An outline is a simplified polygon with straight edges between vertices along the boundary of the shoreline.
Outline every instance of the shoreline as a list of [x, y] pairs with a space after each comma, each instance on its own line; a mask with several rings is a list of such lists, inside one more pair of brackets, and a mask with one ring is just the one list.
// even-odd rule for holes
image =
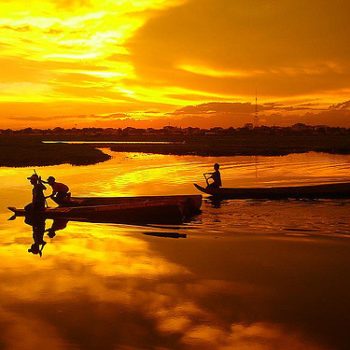
[[110, 146], [112, 151], [123, 152], [136, 152], [160, 154], [181, 155], [216, 156], [254, 156], [281, 156], [296, 153], [318, 152], [334, 154], [350, 154], [350, 137], [347, 135], [264, 135], [258, 134], [246, 135], [229, 135], [221, 136], [217, 135], [190, 137], [185, 138], [175, 144], [114, 144]]
[[167, 155], [174, 155], [183, 156], [187, 155], [207, 157], [216, 157], [239, 156], [283, 156], [291, 154], [296, 154], [312, 152], [345, 155], [350, 154], [350, 150], [327, 148], [296, 148], [287, 150], [285, 149], [244, 149], [246, 150], [238, 149], [228, 149], [224, 150], [218, 149], [207, 149], [204, 147], [180, 147], [178, 150], [171, 147], [159, 147], [158, 145], [149, 147], [140, 147], [133, 145], [119, 145], [110, 147], [111, 151], [118, 152], [143, 153]]
[[42, 144], [41, 142], [24, 140], [15, 140], [12, 142], [2, 142], [0, 141], [0, 167], [19, 167], [42, 166], [47, 166], [65, 164], [69, 164], [77, 166], [84, 165], [91, 165], [109, 160], [111, 156], [105, 153], [98, 148], [87, 145], [54, 144], [48, 145]]
[[[109, 160], [111, 156], [99, 148], [107, 148], [115, 152], [133, 152], [168, 155], [191, 155], [208, 157], [233, 156], [281, 156], [296, 153], [319, 152], [333, 154], [350, 154], [350, 137], [346, 135], [254, 135], [221, 136], [217, 135], [184, 137], [180, 138], [173, 135], [163, 138], [132, 136], [127, 137], [85, 136], [67, 137], [67, 141], [74, 142], [83, 142], [82, 144], [70, 143], [59, 143], [63, 135], [43, 136], [14, 136], [0, 137], [0, 166], [12, 167], [43, 166], [64, 164], [81, 165], [90, 165]], [[117, 144], [112, 142], [126, 142]], [[49, 141], [47, 144], [42, 141]], [[160, 141], [164, 143], [154, 143]]]

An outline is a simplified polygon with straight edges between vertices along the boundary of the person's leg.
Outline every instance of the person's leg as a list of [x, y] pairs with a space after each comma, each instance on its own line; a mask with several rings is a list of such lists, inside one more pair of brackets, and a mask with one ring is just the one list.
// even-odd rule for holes
[[60, 206], [64, 206], [64, 205], [67, 201], [67, 193], [62, 192], [58, 192], [54, 198], [52, 199]]

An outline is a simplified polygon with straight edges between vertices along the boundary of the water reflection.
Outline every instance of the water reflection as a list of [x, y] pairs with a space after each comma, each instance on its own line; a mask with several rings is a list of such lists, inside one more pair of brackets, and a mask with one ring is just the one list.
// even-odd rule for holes
[[33, 238], [33, 242], [28, 250], [28, 252], [33, 254], [42, 257], [44, 248], [47, 242], [44, 239], [44, 235], [47, 234], [47, 237], [51, 238], [51, 239], [55, 237], [57, 231], [62, 230], [66, 228], [68, 223], [68, 219], [58, 218], [60, 219], [54, 219], [50, 227], [46, 229], [46, 223], [47, 219], [42, 215], [27, 215], [24, 220], [25, 224], [26, 224], [32, 227]]
[[70, 220], [62, 218], [58, 218], [53, 220], [51, 227], [46, 230], [47, 232], [48, 237], [53, 238], [56, 236], [56, 231], [62, 230], [66, 228], [69, 221]]
[[[188, 240], [166, 240], [151, 236], [138, 235], [140, 228], [70, 222], [62, 235], [58, 233], [38, 265], [38, 259], [27, 259], [20, 251], [8, 252], [5, 246], [0, 247], [3, 260], [2, 282], [0, 289], [1, 302], [0, 317], [6, 322], [0, 340], [10, 349], [24, 348], [29, 350], [41, 341], [49, 349], [77, 348], [82, 349], [216, 349], [220, 350], [235, 349], [259, 350], [274, 349], [310, 349], [315, 350], [340, 349], [347, 344], [347, 324], [335, 322], [346, 315], [349, 305], [348, 297], [349, 283], [341, 277], [349, 273], [349, 243], [337, 241], [312, 241], [305, 239], [289, 240], [278, 237], [233, 237], [229, 240], [191, 236]], [[25, 241], [17, 241], [13, 246], [23, 249]], [[18, 258], [15, 264], [10, 258], [14, 253]], [[20, 340], [25, 336], [25, 346], [20, 347]], [[46, 228], [54, 226], [48, 219]]]
[[[48, 238], [52, 239], [57, 236], [57, 232], [66, 229], [70, 220], [65, 218], [48, 219], [42, 215], [26, 215], [24, 218], [24, 223], [32, 227], [32, 233], [33, 241], [28, 250], [28, 252], [41, 257], [43, 256], [43, 250], [47, 242], [44, 240], [45, 236], [45, 232]], [[174, 230], [182, 228], [178, 226], [168, 225], [164, 226], [158, 225], [143, 225], [139, 224], [137, 227], [139, 231], [137, 232], [148, 236], [152, 236], [162, 238], [187, 238], [187, 234], [174, 231]], [[78, 218], [73, 221], [80, 222], [93, 223], [90, 219]], [[114, 222], [110, 220], [106, 220], [105, 223], [112, 224], [112, 223], [119, 224], [119, 221]], [[46, 228], [47, 221], [51, 223], [50, 227]], [[17, 218], [14, 216], [9, 219], [12, 221]], [[103, 220], [99, 220], [98, 223], [103, 224]], [[160, 231], [153, 231], [155, 227]]]
[[[202, 213], [192, 222], [177, 226], [136, 226], [70, 221], [67, 225], [46, 219], [43, 240], [47, 242], [40, 260], [26, 251], [36, 242], [31, 228], [20, 219], [8, 222], [7, 205], [21, 206], [30, 199], [26, 178], [29, 169], [4, 169], [0, 171], [2, 207], [0, 211], [0, 250], [1, 260], [0, 279], [0, 321], [2, 325], [0, 349], [121, 349], [238, 350], [303, 349], [313, 350], [350, 349], [348, 330], [350, 310], [350, 248], [349, 201], [223, 201], [219, 205], [205, 201]], [[56, 166], [39, 169], [43, 176], [55, 174], [72, 188], [75, 195], [131, 195], [195, 193], [192, 184], [205, 169], [216, 161], [223, 164], [223, 179], [229, 186], [261, 183], [316, 182], [349, 179], [349, 156], [335, 156], [321, 155], [262, 158], [257, 165], [257, 179], [254, 160], [248, 157], [212, 158], [117, 154], [110, 162], [86, 167]], [[171, 239], [174, 233], [187, 235], [187, 239]]]
[[31, 226], [32, 227], [33, 235], [33, 241], [34, 241], [30, 248], [29, 247], [28, 252], [37, 255], [37, 254], [41, 257], [43, 252], [44, 246], [47, 244], [44, 240], [44, 233], [46, 232], [45, 225], [45, 219], [43, 216], [39, 215], [32, 215], [25, 218], [25, 222], [26, 224]]

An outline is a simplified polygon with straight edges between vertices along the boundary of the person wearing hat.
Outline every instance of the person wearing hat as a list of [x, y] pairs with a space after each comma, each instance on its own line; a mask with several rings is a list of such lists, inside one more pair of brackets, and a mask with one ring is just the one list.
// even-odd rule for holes
[[67, 200], [69, 199], [70, 195], [68, 186], [62, 183], [56, 182], [56, 180], [53, 176], [49, 176], [47, 180], [42, 182], [49, 184], [51, 186], [52, 190], [52, 194], [46, 198], [50, 198], [55, 201], [59, 205], [63, 203]]
[[[206, 173], [204, 174], [207, 184], [207, 188], [220, 188], [222, 185], [221, 179], [221, 175], [219, 169], [220, 165], [217, 163], [214, 164], [214, 169], [215, 171], [211, 173]], [[209, 183], [208, 179], [212, 179], [212, 181], [213, 182]], [[207, 176], [208, 175], [210, 176]]]
[[42, 183], [40, 178], [37, 174], [33, 174], [33, 175], [27, 178], [33, 186], [32, 193], [32, 202], [25, 207], [26, 212], [34, 211], [32, 212], [37, 212], [44, 211], [45, 207], [45, 198], [44, 191], [46, 188]]

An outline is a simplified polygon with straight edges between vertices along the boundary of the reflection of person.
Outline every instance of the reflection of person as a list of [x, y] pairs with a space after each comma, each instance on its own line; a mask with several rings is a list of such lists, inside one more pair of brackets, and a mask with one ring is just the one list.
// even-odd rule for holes
[[[207, 188], [220, 188], [222, 185], [221, 179], [221, 175], [219, 169], [220, 165], [217, 163], [214, 164], [214, 169], [215, 171], [211, 173], [206, 173], [204, 174], [207, 184]], [[213, 182], [209, 183], [208, 179], [212, 179], [212, 181]], [[207, 176], [208, 175], [210, 176]]]
[[50, 185], [52, 189], [52, 194], [46, 198], [52, 198], [57, 204], [61, 204], [65, 202], [65, 201], [69, 199], [70, 195], [68, 186], [62, 183], [56, 182], [56, 180], [53, 176], [49, 176], [51, 177], [48, 177], [47, 181], [42, 181]]
[[47, 231], [47, 236], [51, 238], [55, 237], [56, 231], [65, 229], [69, 220], [61, 218], [54, 220], [50, 228], [46, 229], [46, 219], [44, 215], [37, 214], [25, 215], [25, 223], [30, 226], [32, 226], [33, 236], [33, 242], [28, 250], [28, 252], [41, 257], [43, 253], [43, 250], [46, 244], [44, 240], [44, 235]]
[[52, 238], [56, 236], [56, 231], [65, 229], [69, 220], [63, 218], [54, 219], [54, 220], [51, 226], [51, 227], [46, 230], [47, 234], [48, 237]]
[[31, 212], [35, 212], [44, 211], [45, 207], [45, 200], [44, 191], [46, 188], [42, 183], [40, 178], [37, 174], [33, 174], [30, 178], [29, 176], [28, 179], [33, 186], [32, 195], [32, 202], [25, 207], [25, 210], [28, 212], [33, 211]]
[[32, 226], [33, 234], [33, 238], [34, 242], [28, 250], [28, 252], [29, 252], [35, 255], [39, 254], [40, 258], [42, 255], [43, 249], [46, 244], [46, 243], [43, 238], [44, 237], [45, 229], [45, 217], [41, 215], [32, 215], [25, 218], [25, 223], [31, 226]]

